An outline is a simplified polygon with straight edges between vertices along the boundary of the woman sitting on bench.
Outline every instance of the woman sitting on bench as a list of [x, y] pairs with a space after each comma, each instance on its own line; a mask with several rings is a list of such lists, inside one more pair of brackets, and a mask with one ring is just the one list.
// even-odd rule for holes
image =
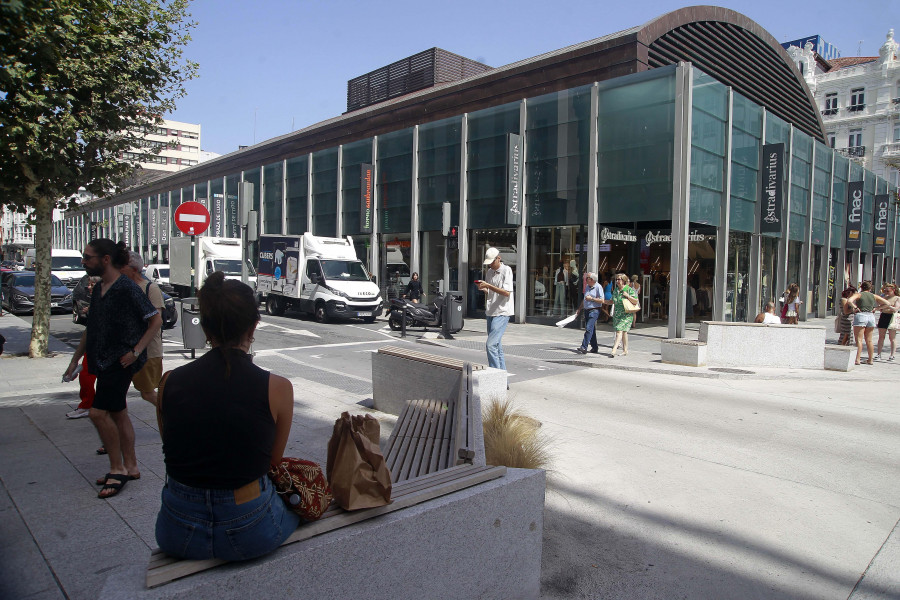
[[290, 381], [255, 366], [248, 353], [259, 318], [253, 289], [236, 280], [225, 280], [223, 272], [211, 274], [199, 292], [200, 324], [212, 347], [205, 355], [166, 374], [160, 383], [157, 415], [163, 446], [167, 476], [156, 526], [156, 540], [162, 550], [172, 556], [190, 559], [218, 558], [231, 561], [251, 559], [273, 551], [298, 527], [299, 517], [287, 509], [266, 475], [271, 464], [279, 464], [289, 435], [293, 408], [293, 390]]

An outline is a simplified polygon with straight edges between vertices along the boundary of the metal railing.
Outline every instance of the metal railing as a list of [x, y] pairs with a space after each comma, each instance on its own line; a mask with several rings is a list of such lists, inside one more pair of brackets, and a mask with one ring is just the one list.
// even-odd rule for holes
[[844, 156], [851, 157], [864, 157], [866, 153], [866, 146], [854, 146], [856, 147], [841, 148], [837, 151]]
[[882, 152], [883, 156], [888, 157], [896, 157], [900, 156], [900, 142], [895, 142], [893, 143], [889, 143], [882, 146]]

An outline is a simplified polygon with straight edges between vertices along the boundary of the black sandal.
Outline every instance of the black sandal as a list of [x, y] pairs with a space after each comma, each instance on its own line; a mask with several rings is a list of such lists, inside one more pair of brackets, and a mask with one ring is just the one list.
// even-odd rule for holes
[[[129, 475], [109, 474], [107, 478], [115, 481], [118, 483], [105, 483], [98, 494], [98, 498], [103, 499], [107, 499], [115, 496], [124, 488], [126, 484], [131, 478]], [[109, 490], [113, 490], [113, 492], [103, 496], [103, 492]]]
[[96, 454], [101, 455], [106, 455], [107, 453], [107, 451], [104, 446], [102, 446], [96, 450]]
[[[107, 480], [113, 477], [114, 474], [108, 473], [104, 477], [99, 478], [95, 481], [96, 485], [101, 486], [105, 484]], [[140, 473], [136, 475], [132, 475], [130, 474], [126, 476], [131, 480], [139, 480], [141, 476]]]

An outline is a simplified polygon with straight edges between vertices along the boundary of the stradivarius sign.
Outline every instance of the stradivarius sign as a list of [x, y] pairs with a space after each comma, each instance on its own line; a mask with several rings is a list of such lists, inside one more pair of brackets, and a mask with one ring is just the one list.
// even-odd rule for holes
[[784, 144], [767, 144], [763, 146], [762, 179], [760, 208], [761, 212], [760, 233], [780, 233], [782, 228], [783, 183], [784, 177]]
[[848, 182], [848, 190], [846, 214], [846, 249], [860, 249], [861, 228], [863, 211], [863, 188], [864, 184], [862, 181]]

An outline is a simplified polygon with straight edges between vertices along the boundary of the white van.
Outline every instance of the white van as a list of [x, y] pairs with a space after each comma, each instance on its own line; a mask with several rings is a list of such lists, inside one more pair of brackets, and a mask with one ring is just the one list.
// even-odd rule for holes
[[[74, 289], [77, 284], [86, 273], [82, 264], [82, 255], [81, 251], [65, 249], [59, 249], [53, 248], [51, 251], [51, 271], [52, 275], [56, 275], [69, 289]], [[25, 268], [28, 270], [34, 270], [35, 255], [35, 249], [31, 248], [26, 251], [25, 260]]]

